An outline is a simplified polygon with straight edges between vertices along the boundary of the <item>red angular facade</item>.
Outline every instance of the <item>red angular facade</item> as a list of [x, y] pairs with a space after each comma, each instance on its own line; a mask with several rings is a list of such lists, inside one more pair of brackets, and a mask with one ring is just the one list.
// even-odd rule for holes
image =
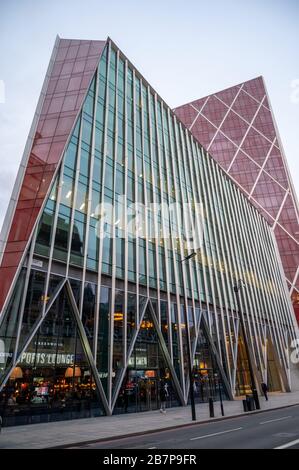
[[6, 236], [2, 241], [3, 248], [0, 272], [0, 311], [1, 311], [14, 277], [40, 211], [45, 199], [57, 167], [63, 155], [63, 152], [86, 93], [99, 62], [101, 54], [106, 43], [105, 41], [70, 40], [57, 37], [40, 100], [40, 110], [36, 113], [32, 136], [29, 140], [29, 148], [23, 159], [24, 172], [18, 188], [14, 206], [9, 209], [10, 213], [6, 218], [10, 218]]
[[290, 175], [263, 78], [259, 77], [178, 107], [174, 110], [179, 119], [184, 123], [197, 139], [239, 186], [250, 200], [259, 210], [273, 228], [296, 315], [299, 322], [299, 245], [298, 204]]

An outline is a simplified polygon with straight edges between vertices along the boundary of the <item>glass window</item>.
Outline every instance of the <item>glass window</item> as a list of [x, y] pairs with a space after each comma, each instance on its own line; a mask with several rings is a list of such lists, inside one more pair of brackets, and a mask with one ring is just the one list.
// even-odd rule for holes
[[52, 237], [52, 231], [54, 215], [53, 211], [45, 208], [45, 209], [39, 224], [38, 234], [36, 240], [35, 252], [45, 256], [49, 255], [50, 244]]
[[84, 327], [86, 335], [88, 339], [90, 346], [91, 350], [93, 350], [94, 325], [94, 319], [96, 300], [96, 285], [92, 283], [87, 282], [85, 284], [83, 297], [82, 316], [82, 323]]
[[78, 185], [76, 201], [76, 209], [82, 213], [85, 214], [87, 211], [87, 186], [79, 182]]
[[66, 261], [67, 255], [68, 245], [68, 241], [70, 226], [70, 209], [66, 208], [65, 209], [61, 206], [58, 216], [55, 240], [53, 257], [57, 259], [64, 260]]
[[130, 241], [129, 239], [128, 244], [128, 279], [131, 281], [135, 281], [136, 277], [136, 254], [135, 241]]
[[139, 240], [139, 281], [144, 284], [146, 284], [146, 260], [145, 245], [145, 241], [143, 240]]
[[163, 337], [168, 348], [169, 348], [169, 331], [168, 312], [168, 303], [165, 301], [161, 301], [160, 304], [161, 325], [161, 329], [162, 331]]
[[129, 349], [134, 332], [136, 328], [136, 294], [130, 294], [129, 292], [127, 303], [128, 301], [127, 310], [127, 349]]
[[113, 344], [113, 384], [114, 384], [119, 372], [123, 367], [123, 336], [124, 314], [124, 293], [121, 291], [116, 291], [115, 295], [114, 316], [114, 321]]
[[89, 175], [89, 168], [90, 158], [90, 154], [89, 150], [85, 149], [86, 148], [81, 148], [80, 163], [80, 174], [81, 174], [86, 177], [90, 176]]
[[76, 166], [77, 146], [76, 144], [71, 141], [69, 144], [65, 154], [64, 161], [65, 166], [71, 169], [71, 170], [75, 170]]
[[107, 274], [111, 274], [111, 270], [112, 266], [111, 264], [112, 256], [112, 239], [110, 236], [106, 236], [103, 240], [103, 247], [102, 264], [102, 268], [103, 272]]
[[109, 350], [108, 346], [109, 332], [109, 325], [110, 293], [110, 289], [106, 287], [102, 286], [101, 288], [100, 297], [99, 320], [98, 331], [97, 354], [97, 366], [102, 384], [105, 391], [107, 394], [108, 374], [108, 354]]
[[64, 174], [62, 183], [61, 196], [61, 204], [62, 204], [68, 207], [72, 207], [73, 201], [73, 196], [74, 180], [70, 177]]
[[87, 266], [88, 268], [93, 270], [97, 270], [98, 264], [99, 242], [99, 240], [96, 233], [96, 228], [94, 223], [91, 223], [89, 230], [89, 236], [87, 250]]
[[47, 300], [44, 289], [45, 285], [46, 273], [38, 271], [32, 270], [30, 274], [29, 282], [28, 287], [22, 322], [19, 345], [19, 351], [21, 351], [24, 345], [24, 343], [28, 338], [28, 336], [32, 330], [35, 325], [41, 314], [43, 305]]
[[2, 322], [0, 328], [0, 339], [2, 343], [1, 353], [2, 353], [0, 365], [0, 385], [4, 377], [4, 373], [10, 365], [12, 361], [16, 343], [17, 332], [20, 310], [25, 279], [26, 270], [24, 267], [20, 273], [19, 277], [15, 286], [12, 297], [6, 310], [3, 314]]
[[116, 276], [122, 278], [124, 277], [124, 252], [125, 242], [123, 238], [117, 237], [115, 238], [116, 252]]
[[71, 246], [71, 262], [75, 264], [82, 265], [83, 263], [84, 245], [86, 224], [82, 222], [75, 219], [74, 221], [72, 237]]

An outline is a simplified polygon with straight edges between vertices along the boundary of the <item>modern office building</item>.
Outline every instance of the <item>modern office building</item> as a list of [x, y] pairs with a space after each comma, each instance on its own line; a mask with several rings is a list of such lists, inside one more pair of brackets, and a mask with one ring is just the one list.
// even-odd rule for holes
[[263, 380], [274, 391], [291, 391], [290, 347], [297, 334], [296, 323], [275, 241], [270, 226], [237, 186], [200, 144], [112, 41], [83, 41], [61, 39], [57, 37], [1, 235], [0, 398], [1, 411], [5, 425], [46, 421], [154, 409], [159, 406], [159, 389], [167, 388], [168, 406], [187, 405], [189, 391], [188, 360], [192, 360], [195, 398], [198, 403], [221, 394], [230, 400], [251, 390], [249, 364], [253, 367], [257, 388]]
[[248, 198], [258, 209], [272, 227], [274, 231], [295, 313], [299, 323], [299, 217], [298, 202], [287, 163], [263, 77], [256, 78], [176, 108], [174, 112], [210, 154], [239, 186]]

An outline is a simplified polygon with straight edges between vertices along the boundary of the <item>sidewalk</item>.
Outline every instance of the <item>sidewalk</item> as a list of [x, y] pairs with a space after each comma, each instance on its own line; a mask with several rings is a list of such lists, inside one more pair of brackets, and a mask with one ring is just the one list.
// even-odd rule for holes
[[[184, 425], [192, 423], [190, 406], [167, 409], [166, 416], [157, 411], [152, 411], [140, 413], [131, 413], [109, 417], [91, 418], [29, 425], [3, 428], [0, 437], [0, 448], [27, 448], [34, 449], [76, 444], [82, 442], [125, 436], [132, 434], [141, 433]], [[299, 392], [280, 394], [270, 394], [268, 403], [260, 396], [261, 411], [299, 404]], [[222, 419], [219, 402], [215, 402], [215, 418], [209, 418], [209, 411], [207, 403], [196, 405], [197, 422], [210, 421], [214, 419]], [[230, 402], [225, 400], [224, 405], [225, 417], [244, 415], [242, 400], [237, 400]]]

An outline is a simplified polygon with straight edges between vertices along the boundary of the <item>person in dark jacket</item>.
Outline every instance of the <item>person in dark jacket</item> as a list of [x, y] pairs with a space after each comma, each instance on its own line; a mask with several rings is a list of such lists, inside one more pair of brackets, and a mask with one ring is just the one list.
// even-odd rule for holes
[[267, 402], [268, 400], [268, 387], [266, 383], [264, 382], [261, 383], [261, 388], [266, 400]]
[[164, 414], [166, 414], [166, 410], [167, 392], [165, 386], [166, 385], [162, 383], [160, 387], [160, 401], [161, 405], [160, 406], [160, 412]]

